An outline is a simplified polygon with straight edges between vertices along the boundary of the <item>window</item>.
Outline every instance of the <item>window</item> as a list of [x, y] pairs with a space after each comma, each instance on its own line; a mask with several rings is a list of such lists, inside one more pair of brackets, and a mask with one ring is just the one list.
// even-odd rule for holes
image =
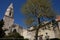
[[10, 10], [9, 16], [11, 16], [11, 12]]
[[10, 11], [9, 16], [13, 15], [11, 14], [12, 12], [12, 8], [10, 8]]

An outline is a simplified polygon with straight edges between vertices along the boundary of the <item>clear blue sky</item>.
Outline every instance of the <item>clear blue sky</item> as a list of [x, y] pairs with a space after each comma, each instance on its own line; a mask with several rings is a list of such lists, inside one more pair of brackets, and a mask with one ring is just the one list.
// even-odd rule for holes
[[[4, 16], [6, 10], [10, 3], [13, 3], [14, 9], [14, 17], [15, 23], [19, 24], [20, 26], [25, 27], [24, 20], [23, 22], [24, 18], [24, 17], [21, 11], [20, 10], [23, 4], [25, 4], [26, 0], [0, 0], [0, 18], [1, 20]], [[60, 11], [60, 0], [53, 0], [52, 2], [52, 6], [55, 12], [57, 12], [59, 15]]]

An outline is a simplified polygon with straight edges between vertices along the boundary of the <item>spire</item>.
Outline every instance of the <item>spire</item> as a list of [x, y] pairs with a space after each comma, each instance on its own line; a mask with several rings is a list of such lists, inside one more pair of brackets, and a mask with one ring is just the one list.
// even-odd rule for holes
[[8, 7], [5, 13], [6, 16], [13, 17], [13, 3], [11, 3]]

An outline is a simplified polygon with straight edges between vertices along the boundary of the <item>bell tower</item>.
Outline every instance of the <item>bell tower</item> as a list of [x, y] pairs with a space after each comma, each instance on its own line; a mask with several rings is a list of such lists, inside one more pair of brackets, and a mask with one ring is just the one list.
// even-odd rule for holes
[[14, 23], [14, 19], [13, 8], [13, 3], [11, 3], [8, 7], [6, 11], [3, 19], [4, 21], [4, 25], [3, 30], [6, 30], [7, 28], [6, 34], [9, 34], [7, 33], [11, 31], [9, 31], [11, 27]]
[[7, 9], [5, 13], [5, 16], [8, 16], [13, 18], [13, 4], [11, 3]]

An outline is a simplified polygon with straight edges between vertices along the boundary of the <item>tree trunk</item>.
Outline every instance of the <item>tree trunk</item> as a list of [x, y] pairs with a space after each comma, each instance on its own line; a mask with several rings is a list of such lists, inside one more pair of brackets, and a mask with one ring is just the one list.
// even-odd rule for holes
[[35, 40], [38, 40], [38, 35], [40, 24], [40, 18], [38, 18], [38, 24], [39, 26], [37, 28], [35, 34], [36, 32], [35, 36]]
[[36, 29], [35, 40], [38, 40], [38, 29]]

